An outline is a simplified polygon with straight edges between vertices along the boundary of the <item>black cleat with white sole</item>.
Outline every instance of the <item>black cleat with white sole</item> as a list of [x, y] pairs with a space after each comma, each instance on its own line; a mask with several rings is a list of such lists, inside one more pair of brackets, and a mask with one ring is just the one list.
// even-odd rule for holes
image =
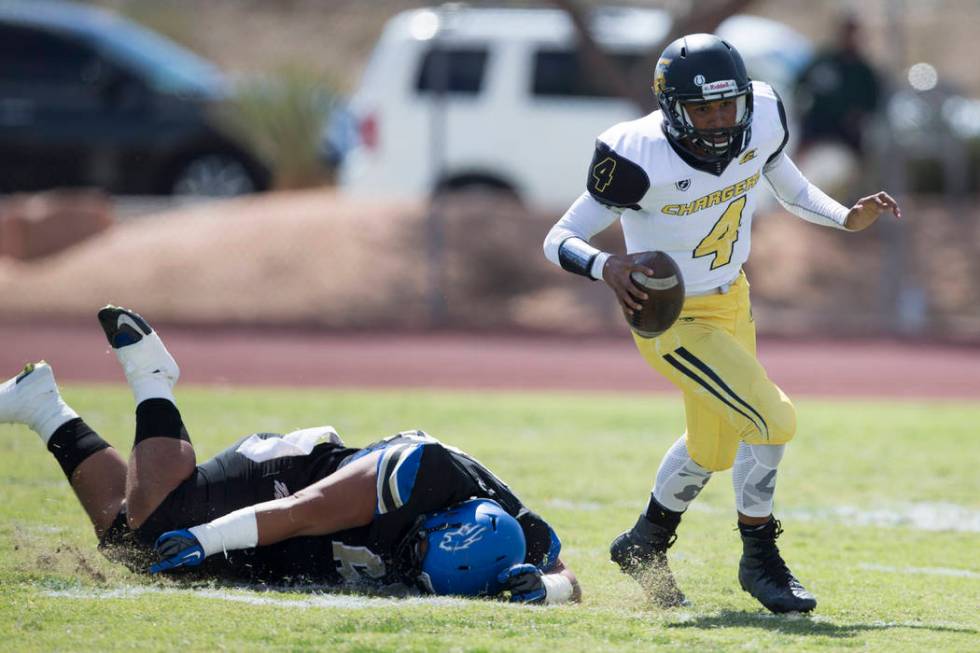
[[766, 525], [755, 527], [738, 524], [743, 542], [743, 553], [739, 567], [739, 579], [742, 589], [749, 593], [773, 613], [808, 612], [814, 609], [817, 603], [813, 595], [794, 577], [781, 557], [775, 542], [782, 532], [781, 523], [773, 518]]

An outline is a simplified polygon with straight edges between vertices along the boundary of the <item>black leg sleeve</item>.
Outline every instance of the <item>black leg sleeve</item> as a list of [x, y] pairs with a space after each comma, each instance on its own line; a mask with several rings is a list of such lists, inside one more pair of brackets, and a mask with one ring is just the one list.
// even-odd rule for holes
[[138, 405], [136, 411], [136, 432], [134, 446], [147, 438], [156, 437], [165, 437], [190, 442], [189, 435], [184, 425], [179, 411], [175, 405], [167, 399], [157, 398], [145, 400]]
[[47, 448], [55, 457], [69, 481], [74, 470], [86, 459], [93, 454], [111, 446], [80, 418], [75, 418], [60, 426], [52, 435], [48, 442]]

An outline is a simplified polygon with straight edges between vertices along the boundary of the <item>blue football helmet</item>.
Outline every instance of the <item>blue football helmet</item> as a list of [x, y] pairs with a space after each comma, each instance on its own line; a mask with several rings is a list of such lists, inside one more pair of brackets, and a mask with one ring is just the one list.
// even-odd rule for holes
[[526, 560], [526, 539], [520, 524], [494, 501], [487, 499], [471, 499], [445, 510], [427, 515], [413, 536], [420, 562], [419, 585], [436, 595], [482, 596], [498, 594], [502, 587], [496, 578], [500, 572]]

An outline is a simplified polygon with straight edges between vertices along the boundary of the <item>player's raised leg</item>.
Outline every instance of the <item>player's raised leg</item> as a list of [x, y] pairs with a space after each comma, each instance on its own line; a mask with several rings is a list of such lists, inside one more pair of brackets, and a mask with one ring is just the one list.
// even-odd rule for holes
[[50, 452], [54, 455], [100, 538], [106, 533], [119, 511], [124, 499], [126, 472], [126, 463], [118, 452], [93, 431], [61, 397], [51, 368], [45, 361], [26, 365], [20, 374], [0, 385], [0, 422], [23, 424], [37, 433]]
[[130, 528], [138, 528], [173, 490], [194, 471], [196, 464], [195, 454], [174, 399], [173, 388], [179, 377], [179, 368], [158, 335], [142, 317], [133, 311], [114, 306], [107, 306], [98, 312], [99, 321], [122, 367], [136, 402], [136, 434], [129, 462], [126, 486], [127, 518]]

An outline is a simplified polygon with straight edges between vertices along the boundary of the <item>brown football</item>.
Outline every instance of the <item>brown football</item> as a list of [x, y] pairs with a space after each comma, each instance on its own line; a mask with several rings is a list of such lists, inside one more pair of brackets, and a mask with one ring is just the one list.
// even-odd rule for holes
[[675, 261], [668, 255], [661, 251], [638, 252], [629, 256], [633, 263], [650, 268], [655, 273], [651, 278], [636, 271], [631, 275], [632, 281], [650, 296], [642, 303], [642, 307], [626, 318], [635, 334], [645, 338], [655, 338], [670, 328], [677, 319], [683, 306], [685, 295], [684, 284], [681, 272]]

